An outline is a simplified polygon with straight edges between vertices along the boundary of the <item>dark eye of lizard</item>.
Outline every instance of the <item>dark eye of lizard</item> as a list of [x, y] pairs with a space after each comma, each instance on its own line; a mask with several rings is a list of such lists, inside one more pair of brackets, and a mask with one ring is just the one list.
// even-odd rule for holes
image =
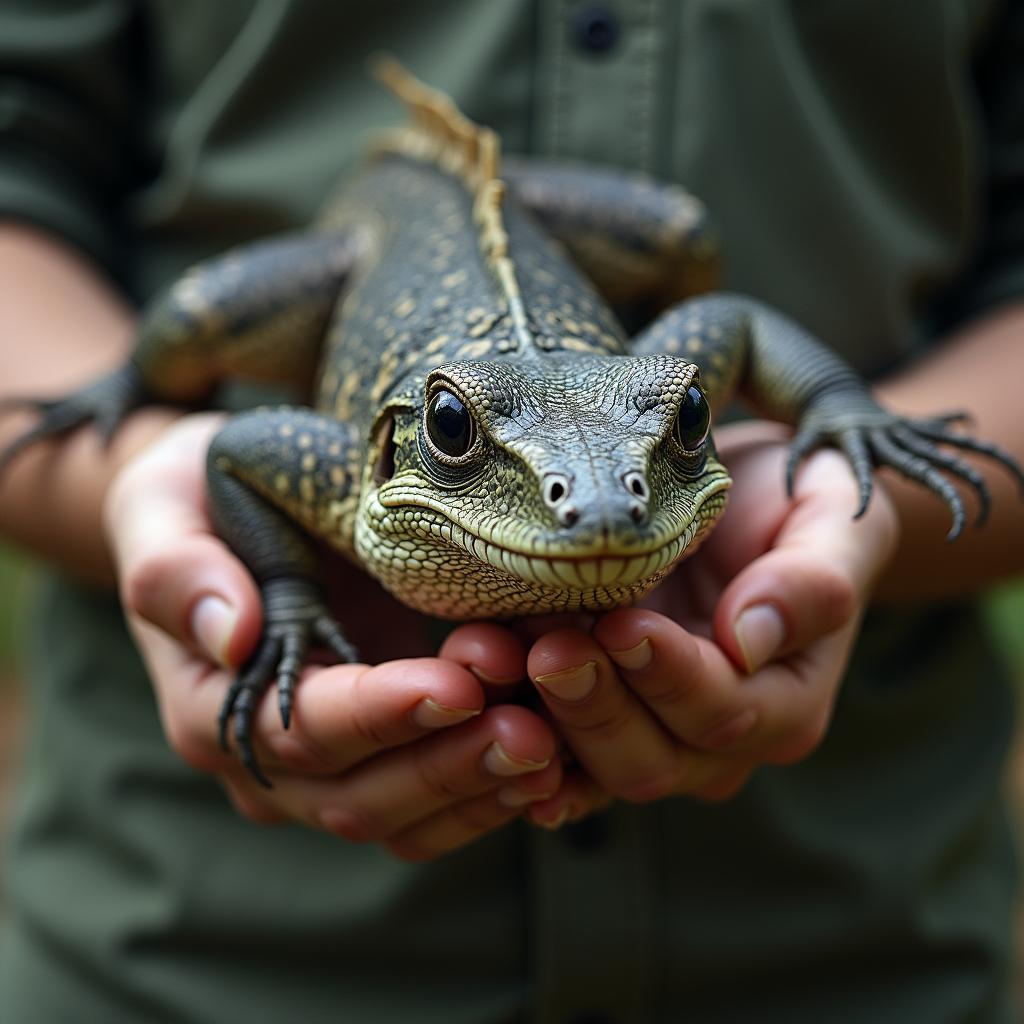
[[675, 423], [674, 430], [676, 439], [685, 452], [696, 453], [704, 443], [708, 435], [710, 424], [710, 411], [705, 397], [701, 389], [695, 385], [690, 385], [682, 402]]
[[474, 428], [472, 416], [460, 400], [448, 391], [438, 391], [431, 400], [426, 415], [426, 425], [430, 440], [440, 452], [453, 458], [457, 458], [467, 453], [474, 442]]

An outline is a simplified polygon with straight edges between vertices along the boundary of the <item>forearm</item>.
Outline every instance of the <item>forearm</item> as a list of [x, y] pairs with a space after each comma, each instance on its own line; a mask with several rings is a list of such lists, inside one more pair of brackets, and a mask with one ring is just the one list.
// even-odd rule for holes
[[[1024, 571], [1024, 504], [1016, 481], [995, 462], [969, 455], [965, 456], [983, 472], [992, 495], [992, 513], [983, 529], [968, 528], [953, 545], [944, 540], [949, 524], [948, 510], [932, 493], [889, 472], [883, 474], [902, 522], [902, 542], [880, 585], [878, 595], [881, 600], [898, 601], [949, 597], [967, 594]], [[968, 326], [934, 354], [909, 371], [885, 382], [877, 390], [884, 402], [898, 412], [921, 416], [962, 409], [974, 418], [971, 429], [975, 436], [1000, 445], [1024, 466], [1024, 416], [1021, 387], [1024, 376], [1024, 305], [1024, 301], [1004, 308]]]
[[[4, 282], [4, 300], [0, 307], [0, 374], [4, 395], [60, 395], [118, 364], [129, 349], [136, 319], [130, 307], [91, 264], [55, 238], [18, 224], [0, 224], [0, 277]], [[167, 410], [153, 409], [132, 416], [105, 451], [93, 430], [83, 429], [58, 442], [39, 443], [19, 455], [0, 476], [0, 532], [81, 577], [99, 583], [113, 582], [112, 568], [101, 528], [101, 506], [109, 483], [124, 461], [157, 434], [175, 415]], [[30, 414], [4, 411], [0, 418], [0, 446], [5, 445], [33, 422]]]

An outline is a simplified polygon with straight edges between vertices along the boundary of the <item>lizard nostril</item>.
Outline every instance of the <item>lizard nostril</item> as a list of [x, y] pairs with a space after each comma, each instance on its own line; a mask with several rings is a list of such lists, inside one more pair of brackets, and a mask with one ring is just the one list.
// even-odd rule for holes
[[630, 471], [623, 476], [622, 480], [624, 485], [632, 494], [643, 502], [649, 501], [649, 489], [644, 474], [636, 471]]
[[570, 527], [575, 524], [579, 518], [579, 513], [575, 506], [566, 506], [558, 511], [558, 518], [562, 526]]
[[561, 514], [559, 507], [570, 495], [571, 487], [571, 481], [568, 476], [558, 473], [551, 473], [544, 476], [543, 487], [543, 498], [548, 507]]
[[635, 502], [631, 505], [630, 512], [631, 518], [635, 524], [639, 525], [647, 521], [647, 509], [641, 502]]

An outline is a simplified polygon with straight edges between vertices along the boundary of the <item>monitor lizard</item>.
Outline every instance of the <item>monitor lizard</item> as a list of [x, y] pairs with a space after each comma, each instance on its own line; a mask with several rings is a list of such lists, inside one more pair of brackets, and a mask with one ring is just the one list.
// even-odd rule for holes
[[[254, 574], [265, 606], [263, 638], [227, 692], [219, 720], [223, 743], [232, 719], [239, 755], [258, 780], [269, 786], [252, 749], [252, 719], [257, 702], [276, 680], [283, 723], [289, 724], [294, 688], [312, 642], [326, 645], [343, 661], [358, 657], [324, 603], [315, 540], [324, 541], [346, 554], [400, 600], [431, 615], [454, 619], [510, 617], [556, 611], [611, 609], [641, 597], [698, 546], [724, 511], [730, 478], [717, 456], [709, 425], [733, 393], [741, 394], [759, 414], [795, 426], [786, 485], [803, 457], [823, 443], [842, 449], [859, 484], [859, 516], [869, 504], [874, 466], [889, 465], [938, 493], [952, 511], [951, 540], [964, 528], [965, 505], [946, 473], [974, 487], [983, 519], [990, 501], [982, 475], [939, 444], [992, 456], [1024, 482], [1024, 473], [1008, 454], [953, 427], [956, 415], [910, 420], [881, 408], [854, 370], [787, 317], [750, 298], [713, 291], [718, 252], [703, 204], [676, 185], [586, 166], [501, 160], [496, 134], [466, 119], [451, 100], [385, 58], [377, 73], [407, 105], [411, 123], [378, 139], [361, 171], [345, 182], [310, 229], [244, 246], [193, 267], [149, 307], [129, 362], [111, 374], [57, 400], [14, 399], [38, 409], [42, 419], [0, 454], [1, 466], [34, 441], [92, 421], [108, 438], [128, 411], [147, 401], [195, 404], [230, 376], [313, 385], [311, 407], [258, 408], [229, 418], [207, 455], [209, 504], [216, 529]], [[614, 304], [646, 305], [659, 315], [630, 339], [612, 311]]]

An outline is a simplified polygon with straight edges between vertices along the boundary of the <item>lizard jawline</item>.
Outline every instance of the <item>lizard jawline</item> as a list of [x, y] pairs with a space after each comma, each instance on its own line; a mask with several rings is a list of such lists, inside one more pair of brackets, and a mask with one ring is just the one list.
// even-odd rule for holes
[[[507, 549], [464, 532], [460, 546], [491, 566], [528, 583], [565, 590], [592, 590], [596, 588], [626, 588], [660, 574], [675, 562], [687, 548], [700, 528], [700, 521], [693, 521], [682, 534], [655, 550], [635, 555], [604, 554], [599, 556], [565, 558], [525, 554]], [[453, 529], [453, 542], [457, 534]]]

